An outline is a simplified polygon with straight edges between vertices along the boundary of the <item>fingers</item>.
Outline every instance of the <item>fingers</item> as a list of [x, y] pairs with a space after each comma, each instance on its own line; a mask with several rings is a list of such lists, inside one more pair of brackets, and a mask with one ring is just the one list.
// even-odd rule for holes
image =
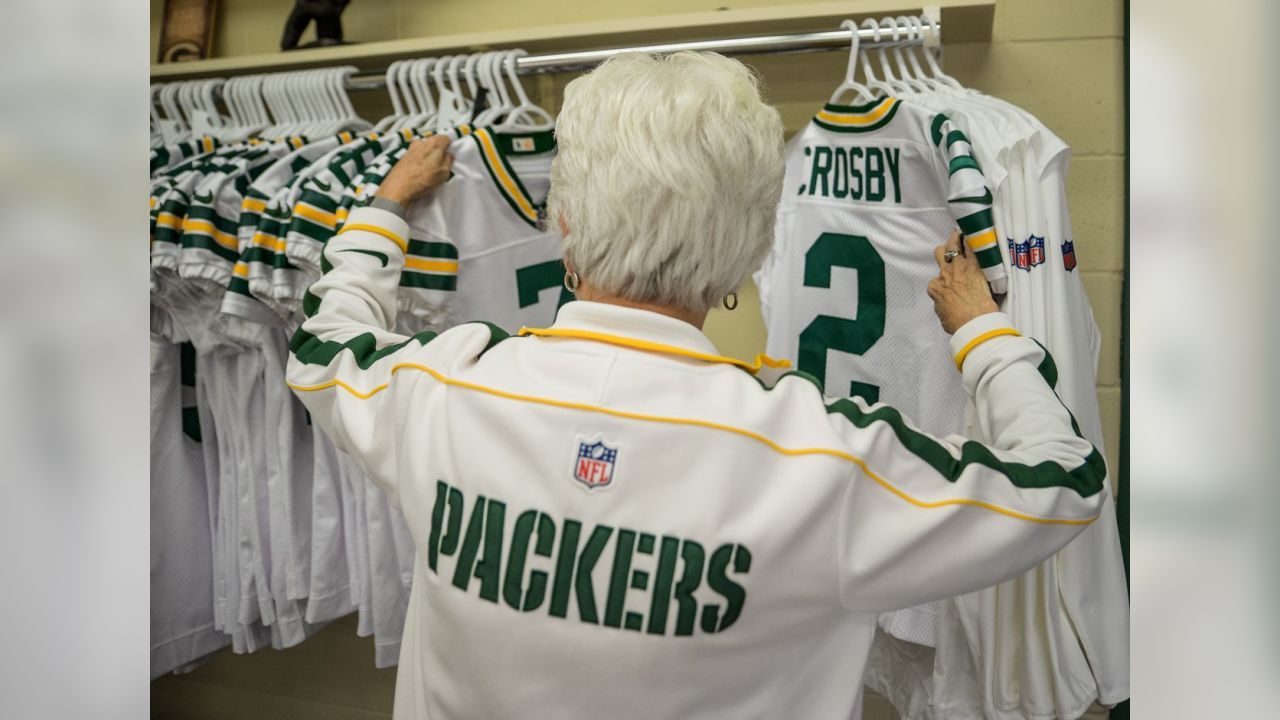
[[933, 278], [927, 285], [927, 293], [930, 298], [936, 302], [938, 301], [941, 295], [942, 287], [942, 282], [941, 278]]
[[953, 230], [945, 243], [946, 250], [954, 251], [963, 255], [966, 253], [961, 239], [961, 233], [957, 230]]
[[935, 261], [938, 265], [940, 270], [942, 270], [946, 264], [945, 253], [948, 247], [946, 244], [935, 247], [934, 252]]

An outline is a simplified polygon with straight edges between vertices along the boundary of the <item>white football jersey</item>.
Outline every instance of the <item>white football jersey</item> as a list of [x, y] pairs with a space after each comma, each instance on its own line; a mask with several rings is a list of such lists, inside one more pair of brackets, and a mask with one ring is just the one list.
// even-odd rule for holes
[[230, 640], [215, 629], [213, 550], [206, 462], [206, 455], [197, 406], [195, 351], [190, 343], [175, 344], [162, 335], [151, 335], [151, 480], [150, 484], [151, 530], [151, 678], [176, 670], [226, 645]]
[[349, 525], [353, 520], [346, 511], [343, 494], [341, 471], [336, 450], [317, 425], [312, 424], [314, 457], [313, 462], [312, 495], [311, 555], [312, 563], [305, 618], [308, 623], [319, 623], [332, 620], [347, 614], [355, 608], [352, 596], [351, 572], [348, 560], [348, 539]]
[[451, 179], [431, 194], [408, 209], [409, 232], [399, 301], [405, 330], [444, 329], [462, 322], [483, 319], [513, 332], [524, 326], [548, 325], [568, 293], [562, 289], [564, 274], [560, 233], [544, 227], [543, 217], [555, 140], [550, 132], [510, 135], [481, 128], [453, 142], [448, 149], [454, 158]]
[[769, 383], [752, 376], [756, 368], [723, 356], [690, 324], [642, 310], [579, 301], [563, 307], [554, 325], [514, 340], [493, 325], [476, 323], [407, 338], [391, 331], [410, 227], [390, 212], [361, 207], [323, 250], [329, 270], [310, 290], [319, 301], [291, 342], [289, 382], [320, 425], [404, 513], [418, 551], [400, 658], [395, 717], [513, 717], [534, 708], [549, 716], [650, 717], [849, 717], [879, 612], [983, 587], [1026, 570], [1076, 536], [1100, 510], [1104, 468], [1097, 451], [1072, 433], [1069, 415], [1042, 378], [1053, 366], [1039, 345], [1020, 337], [1000, 312], [978, 318], [959, 330], [949, 344], [957, 382], [975, 399], [981, 419], [1003, 440], [996, 448], [921, 432], [894, 409], [853, 398], [827, 403], [816, 386], [796, 373]]
[[[1023, 575], [992, 587], [942, 602], [936, 656], [877, 635], [867, 683], [889, 698], [905, 718], [918, 719], [979, 715], [991, 718], [1076, 718], [1095, 700], [1111, 705], [1128, 697], [1128, 602], [1113, 503], [1109, 496], [1099, 519], [1060, 553]], [[1101, 425], [1094, 389], [1099, 336], [1079, 275], [1066, 204], [1065, 177], [1070, 149], [1031, 115], [998, 99], [970, 94], [925, 96], [918, 101], [951, 114], [975, 142], [975, 152], [993, 185], [997, 226], [1010, 277], [1004, 308], [1019, 329], [1044, 344], [1056, 358], [1058, 393], [1074, 414], [1083, 435], [1101, 449]], [[982, 438], [985, 430], [975, 426], [966, 432]]]
[[991, 193], [965, 136], [946, 117], [888, 96], [864, 106], [828, 106], [787, 145], [785, 178], [774, 247], [755, 279], [760, 291], [770, 355], [796, 360], [796, 368], [817, 378], [831, 397], [858, 396], [895, 405], [932, 432], [956, 432], [963, 427], [965, 395], [954, 381], [955, 369], [925, 286], [938, 273], [933, 251], [958, 224], [993, 286], [1005, 283], [990, 207]]

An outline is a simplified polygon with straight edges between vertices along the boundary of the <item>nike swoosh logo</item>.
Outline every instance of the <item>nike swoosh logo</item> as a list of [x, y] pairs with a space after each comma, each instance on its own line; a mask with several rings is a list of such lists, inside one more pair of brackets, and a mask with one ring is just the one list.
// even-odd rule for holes
[[271, 217], [278, 219], [283, 219], [289, 217], [289, 213], [286, 211], [278, 209], [272, 205], [268, 205], [264, 210], [263, 213]]
[[353, 252], [368, 255], [377, 259], [380, 260], [382, 267], [386, 267], [388, 263], [389, 259], [387, 255], [376, 251], [361, 249], [344, 249], [339, 252]]
[[985, 189], [984, 195], [971, 197], [957, 198], [950, 202], [964, 202], [982, 204], [991, 204], [993, 198], [990, 189]]
[[212, 202], [213, 196], [211, 192], [207, 192], [203, 195], [196, 193], [194, 194], [194, 198], [197, 202], [207, 204]]
[[317, 179], [312, 180], [314, 186], [318, 188], [323, 192], [329, 192], [331, 189], [331, 184], [328, 182], [323, 182]]

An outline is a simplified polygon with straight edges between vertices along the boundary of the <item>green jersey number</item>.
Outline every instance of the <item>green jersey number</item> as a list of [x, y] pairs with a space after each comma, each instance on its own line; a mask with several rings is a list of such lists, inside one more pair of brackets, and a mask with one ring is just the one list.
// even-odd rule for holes
[[[798, 369], [814, 376], [825, 383], [828, 349], [861, 356], [884, 335], [886, 295], [884, 262], [867, 237], [829, 232], [821, 234], [805, 255], [804, 287], [830, 288], [832, 267], [842, 267], [856, 270], [858, 274], [858, 290], [856, 319], [819, 315], [800, 333]], [[862, 396], [868, 403], [878, 402], [880, 386], [854, 381], [850, 385], [850, 395]]]
[[540, 291], [559, 285], [561, 286], [557, 308], [572, 300], [572, 295], [563, 285], [566, 270], [561, 260], [553, 260], [518, 269], [516, 273], [517, 292], [519, 307], [524, 308], [538, 303]]

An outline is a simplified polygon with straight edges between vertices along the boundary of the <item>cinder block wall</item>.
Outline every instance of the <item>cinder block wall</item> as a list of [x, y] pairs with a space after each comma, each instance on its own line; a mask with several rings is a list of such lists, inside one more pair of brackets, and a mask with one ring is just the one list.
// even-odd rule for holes
[[[1110, 467], [1116, 468], [1120, 441], [1120, 347], [1126, 146], [1124, 110], [1123, 3], [1118, 0], [998, 0], [990, 42], [946, 46], [944, 68], [965, 84], [1003, 98], [1035, 114], [1074, 149], [1068, 187], [1078, 261], [1103, 338], [1098, 391]], [[195, 719], [313, 718], [317, 720], [390, 717], [395, 672], [374, 670], [372, 640], [356, 637], [353, 618], [343, 618], [297, 648], [237, 657], [226, 651], [189, 675], [164, 677], [152, 684], [152, 717]], [[651, 0], [644, 2], [553, 0], [525, 4], [488, 0], [361, 0], [350, 5], [343, 18], [348, 39], [367, 41], [475, 31], [492, 28], [590, 21], [708, 10], [731, 4], [725, 0]], [[750, 62], [761, 72], [769, 100], [781, 109], [789, 135], [800, 129], [843, 77], [844, 58], [838, 53], [753, 58]], [[219, 56], [274, 52], [291, 0], [219, 0], [214, 51]], [[707, 322], [707, 333], [724, 353], [749, 359], [766, 346], [756, 290], [747, 283], [736, 311], [715, 310]], [[528, 85], [548, 110], [558, 108], [560, 88], [573, 76], [547, 76]], [[389, 102], [364, 92], [354, 99], [372, 120], [387, 112]], [[867, 720], [890, 720], [896, 716], [884, 700], [871, 696], [864, 715]], [[152, 58], [158, 38], [162, 2], [152, 0]], [[730, 7], [777, 6], [788, 0], [739, 0]]]

